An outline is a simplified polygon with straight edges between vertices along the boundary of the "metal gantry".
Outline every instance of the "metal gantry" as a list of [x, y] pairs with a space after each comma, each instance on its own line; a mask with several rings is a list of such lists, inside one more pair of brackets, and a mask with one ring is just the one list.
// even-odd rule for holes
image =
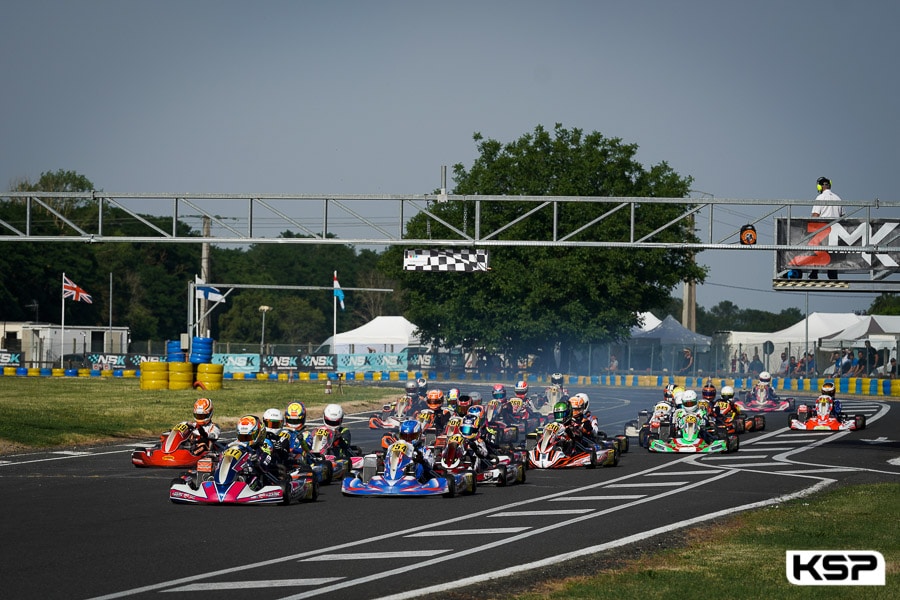
[[[697, 198], [594, 197], [553, 196], [493, 196], [438, 194], [408, 195], [322, 194], [235, 194], [113, 193], [93, 191], [85, 192], [0, 192], [0, 202], [25, 204], [25, 222], [10, 223], [0, 220], [0, 242], [71, 242], [94, 243], [125, 242], [239, 244], [342, 244], [381, 247], [395, 245], [455, 248], [533, 246], [662, 249], [753, 252], [808, 251], [810, 236], [788, 243], [741, 244], [739, 238], [742, 225], [753, 225], [761, 229], [778, 219], [793, 221], [807, 219], [813, 200], [715, 198], [706, 193]], [[836, 282], [791, 282], [776, 267], [772, 282], [775, 289], [808, 291], [812, 287], [833, 290], [894, 291], [900, 283], [890, 280], [897, 270], [882, 264], [859, 279]], [[847, 219], [869, 222], [899, 219], [900, 201], [874, 200], [841, 201]], [[846, 245], [817, 245], [818, 251], [900, 257], [900, 242], [893, 237], [878, 239], [877, 244], [866, 235], [849, 250]], [[639, 235], [635, 220], [640, 206], [669, 204], [686, 207], [681, 214], [653, 232]], [[452, 231], [452, 236], [423, 239], [404, 238], [407, 221], [420, 212]], [[598, 204], [597, 217], [563, 231], [556, 217], [566, 205], [580, 203]], [[618, 239], [595, 239], [590, 236], [593, 226], [624, 211], [630, 216], [629, 232]], [[487, 229], [481, 216], [491, 204], [511, 202], [530, 207], [501, 225]], [[145, 235], [116, 235], [104, 218], [106, 207], [116, 208], [147, 230]], [[675, 243], [655, 240], [659, 233], [691, 218], [698, 236], [699, 243]], [[529, 219], [543, 219], [551, 224], [544, 239], [516, 239], [513, 226]], [[444, 220], [435, 208], [445, 203], [462, 203], [471, 225], [464, 230]], [[65, 213], [69, 203], [95, 204], [97, 217], [91, 224], [75, 223]], [[57, 235], [35, 235], [37, 221], [50, 217], [63, 226]], [[720, 215], [733, 219], [733, 212], [748, 213], [740, 224], [726, 224]], [[211, 224], [208, 237], [198, 234], [203, 219]], [[179, 230], [179, 223], [191, 226], [188, 234]], [[282, 237], [287, 230], [298, 237]]]

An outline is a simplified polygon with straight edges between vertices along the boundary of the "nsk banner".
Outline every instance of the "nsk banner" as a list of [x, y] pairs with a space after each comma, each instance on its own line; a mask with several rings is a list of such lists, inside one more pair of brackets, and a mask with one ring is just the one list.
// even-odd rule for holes
[[[788, 219], [780, 218], [776, 220], [776, 245], [800, 245], [803, 238], [810, 238], [802, 244], [810, 250], [776, 252], [776, 272], [794, 269], [815, 269], [824, 268], [841, 272], [896, 271], [900, 265], [900, 221], [880, 219], [867, 220], [843, 219], [838, 223], [828, 226], [828, 221], [804, 219]], [[815, 246], [847, 246], [847, 251], [834, 252], [815, 250]], [[880, 251], [876, 253], [853, 251], [854, 247], [860, 248], [866, 246], [877, 246]]]

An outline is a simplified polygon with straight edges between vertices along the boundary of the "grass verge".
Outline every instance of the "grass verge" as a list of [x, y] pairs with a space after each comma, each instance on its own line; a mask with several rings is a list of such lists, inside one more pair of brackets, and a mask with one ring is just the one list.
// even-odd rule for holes
[[[627, 598], [709, 598], [752, 599], [763, 598], [794, 599], [828, 598], [891, 599], [900, 597], [900, 526], [896, 514], [900, 492], [900, 483], [885, 483], [842, 487], [816, 496], [737, 515], [724, 521], [687, 531], [684, 547], [641, 556], [597, 575], [544, 583], [530, 592], [514, 596], [488, 595], [484, 598], [516, 598], [520, 600]], [[786, 550], [876, 550], [884, 556], [887, 567], [886, 587], [858, 586], [794, 586], [786, 580]]]
[[245, 381], [226, 384], [223, 390], [206, 392], [195, 390], [141, 390], [138, 378], [38, 378], [0, 377], [0, 453], [26, 449], [86, 444], [124, 438], [155, 436], [176, 423], [190, 418], [193, 402], [199, 397], [207, 396], [214, 400], [214, 420], [223, 428], [232, 427], [242, 414], [262, 414], [267, 407], [283, 408], [296, 399], [305, 403], [311, 417], [319, 416], [326, 403], [337, 402], [349, 412], [380, 404], [386, 399], [401, 394], [403, 390], [344, 383], [342, 393], [325, 394], [324, 382], [303, 382]]

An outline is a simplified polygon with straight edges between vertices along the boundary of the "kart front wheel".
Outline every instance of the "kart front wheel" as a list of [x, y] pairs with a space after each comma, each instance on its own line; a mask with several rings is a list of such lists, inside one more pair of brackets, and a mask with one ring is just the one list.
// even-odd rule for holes
[[498, 487], [502, 487], [507, 485], [507, 466], [504, 464], [502, 464], [497, 467], [498, 471], [498, 475], [497, 484]]
[[855, 429], [857, 430], [861, 430], [866, 428], [866, 415], [855, 415], [854, 419]]
[[447, 491], [443, 495], [444, 498], [451, 498], [455, 497], [456, 493], [456, 481], [454, 477], [451, 476], [447, 478], [448, 486]]

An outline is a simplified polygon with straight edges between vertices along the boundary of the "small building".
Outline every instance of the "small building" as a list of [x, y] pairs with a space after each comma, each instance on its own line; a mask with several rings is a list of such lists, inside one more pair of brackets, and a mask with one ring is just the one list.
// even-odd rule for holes
[[[20, 367], [66, 367], [79, 366], [86, 361], [87, 356], [94, 353], [117, 354], [127, 353], [130, 340], [130, 329], [126, 327], [90, 326], [66, 326], [64, 332], [61, 325], [37, 322], [4, 322], [0, 341], [0, 345], [8, 354], [18, 354]], [[60, 360], [61, 354], [65, 358], [61, 366]]]

